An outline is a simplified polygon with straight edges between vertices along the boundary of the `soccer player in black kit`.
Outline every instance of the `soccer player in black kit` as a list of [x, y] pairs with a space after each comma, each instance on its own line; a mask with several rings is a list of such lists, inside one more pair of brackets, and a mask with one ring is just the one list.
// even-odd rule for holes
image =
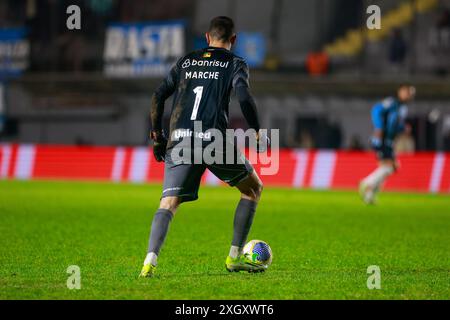
[[[257, 272], [264, 271], [268, 266], [253, 263], [251, 259], [243, 254], [243, 249], [252, 224], [258, 202], [263, 188], [263, 184], [251, 165], [226, 136], [225, 132], [228, 126], [228, 110], [231, 92], [234, 89], [244, 115], [250, 128], [254, 129], [258, 153], [265, 151], [269, 143], [267, 136], [261, 133], [255, 102], [249, 92], [249, 72], [245, 60], [235, 55], [230, 51], [236, 40], [233, 19], [221, 16], [213, 19], [205, 36], [208, 44], [207, 48], [189, 53], [178, 61], [152, 97], [151, 116], [152, 129], [149, 136], [153, 141], [153, 151], [157, 161], [164, 161], [165, 167], [163, 191], [159, 207], [153, 218], [148, 250], [140, 276], [151, 277], [155, 272], [159, 253], [167, 234], [169, 225], [181, 203], [196, 200], [202, 175], [207, 168], [221, 180], [241, 191], [241, 197], [235, 212], [232, 244], [226, 262], [226, 270], [231, 271], [242, 271]], [[209, 129], [224, 134], [224, 149], [213, 152], [219, 158], [224, 159], [230, 150], [234, 152], [233, 161], [218, 161], [211, 163], [194, 161], [186, 161], [185, 151], [192, 151], [187, 158], [192, 160], [196, 146], [194, 140], [201, 140], [199, 149], [203, 151], [208, 147]], [[162, 122], [165, 100], [173, 94], [173, 101], [168, 139], [163, 133]], [[180, 140], [194, 143], [194, 148], [179, 150]], [[182, 161], [176, 155], [183, 154]], [[200, 123], [201, 131], [195, 126]]]

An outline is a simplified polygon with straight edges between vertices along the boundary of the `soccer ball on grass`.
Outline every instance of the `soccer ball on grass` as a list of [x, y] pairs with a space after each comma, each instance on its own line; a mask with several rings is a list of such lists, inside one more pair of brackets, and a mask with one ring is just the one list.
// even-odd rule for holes
[[243, 253], [248, 257], [255, 263], [266, 265], [268, 268], [272, 262], [272, 251], [269, 245], [265, 242], [261, 240], [251, 240], [244, 246]]

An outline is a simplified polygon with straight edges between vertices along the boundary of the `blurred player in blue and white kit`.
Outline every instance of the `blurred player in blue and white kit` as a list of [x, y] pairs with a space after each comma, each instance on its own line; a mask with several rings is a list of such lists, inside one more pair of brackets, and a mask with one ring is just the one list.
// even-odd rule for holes
[[374, 131], [370, 142], [377, 155], [379, 162], [378, 168], [360, 182], [360, 192], [364, 202], [368, 204], [374, 204], [376, 196], [385, 180], [398, 169], [398, 164], [396, 160], [393, 148], [394, 141], [397, 136], [405, 130], [406, 123], [405, 122], [407, 116], [408, 110], [406, 103], [414, 99], [416, 90], [413, 86], [407, 85], [401, 85], [397, 92], [397, 97], [389, 97], [373, 106], [371, 114]]

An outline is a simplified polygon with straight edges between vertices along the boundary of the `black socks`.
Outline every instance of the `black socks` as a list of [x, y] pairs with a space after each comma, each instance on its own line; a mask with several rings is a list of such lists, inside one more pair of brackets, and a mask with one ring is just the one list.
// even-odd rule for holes
[[168, 231], [169, 225], [173, 217], [173, 213], [171, 211], [164, 209], [158, 209], [154, 216], [151, 228], [151, 232], [149, 242], [148, 253], [153, 252], [158, 255], [166, 237]]
[[232, 245], [241, 248], [244, 246], [252, 224], [256, 209], [257, 203], [253, 201], [246, 199], [241, 199], [236, 209], [234, 220], [234, 232], [233, 236]]

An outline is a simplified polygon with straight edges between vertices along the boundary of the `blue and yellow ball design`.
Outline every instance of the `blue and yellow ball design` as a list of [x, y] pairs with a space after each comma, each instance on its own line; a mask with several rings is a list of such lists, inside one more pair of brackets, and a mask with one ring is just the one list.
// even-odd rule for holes
[[244, 250], [244, 254], [251, 258], [253, 262], [258, 263], [260, 263], [269, 266], [272, 262], [272, 251], [269, 245], [265, 242], [261, 240], [251, 240], [245, 245]]

